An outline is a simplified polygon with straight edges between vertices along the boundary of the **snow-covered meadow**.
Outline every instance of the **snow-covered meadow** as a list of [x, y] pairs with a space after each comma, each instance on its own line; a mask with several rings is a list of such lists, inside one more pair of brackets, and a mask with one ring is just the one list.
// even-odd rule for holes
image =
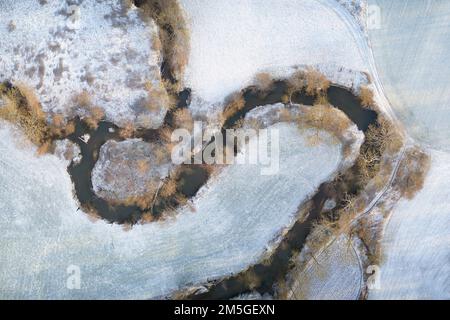
[[[310, 258], [305, 267], [299, 270], [295, 269], [289, 274], [289, 286], [288, 299], [327, 300], [355, 300], [359, 298], [364, 285], [363, 284], [364, 271], [362, 267], [361, 257], [365, 255], [359, 251], [356, 241], [349, 240], [348, 236], [341, 235], [326, 246], [320, 252], [316, 253], [314, 259]], [[303, 257], [299, 256], [298, 261]]]
[[[228, 1], [212, 0], [207, 2], [199, 0], [179, 0], [186, 13], [191, 33], [191, 51], [189, 63], [186, 72], [186, 85], [193, 89], [194, 96], [202, 100], [191, 107], [204, 110], [221, 109], [223, 100], [226, 96], [251, 84], [254, 77], [258, 72], [269, 72], [276, 76], [285, 77], [294, 71], [296, 65], [319, 65], [317, 69], [324, 69], [328, 75], [335, 77], [343, 69], [363, 71], [367, 70], [356, 43], [345, 24], [333, 10], [317, 1], [303, 0], [281, 0], [276, 2], [269, 0], [232, 0]], [[341, 76], [341, 81], [352, 82], [345, 78], [354, 79], [355, 74]], [[349, 73], [345, 70], [342, 74]]]
[[91, 96], [92, 103], [104, 109], [108, 120], [122, 126], [128, 122], [133, 122], [146, 127], [159, 127], [162, 123], [167, 106], [161, 106], [159, 111], [149, 112], [144, 106], [147, 95], [145, 84], [148, 80], [156, 87], [160, 85], [159, 54], [153, 47], [153, 38], [157, 36], [157, 28], [154, 23], [145, 23], [140, 17], [136, 8], [126, 9], [121, 0], [107, 1], [73, 1], [1, 0], [0, 5], [0, 81], [10, 81], [25, 84], [35, 89], [44, 111], [63, 114], [68, 117], [75, 115], [76, 97], [85, 91]]
[[450, 264], [450, 209], [448, 205], [448, 180], [450, 153], [449, 135], [450, 125], [448, 118], [450, 107], [450, 94], [448, 58], [450, 54], [450, 3], [445, 1], [399, 1], [369, 0], [369, 5], [378, 6], [380, 15], [379, 28], [370, 28], [368, 32], [378, 70], [384, 89], [393, 109], [411, 136], [418, 141], [431, 156], [431, 167], [424, 186], [412, 200], [401, 200], [393, 210], [385, 228], [382, 241], [381, 286], [379, 290], [371, 290], [368, 297], [372, 299], [448, 299], [450, 295], [450, 280], [449, 276]]
[[416, 0], [410, 1], [370, 0], [369, 5], [378, 6], [381, 14], [379, 28], [370, 28], [368, 32], [378, 70], [386, 93], [394, 110], [409, 132], [414, 138], [427, 145], [443, 150], [450, 151], [450, 122], [448, 118], [450, 111], [450, 68], [449, 64], [450, 50], [450, 1], [426, 1]]
[[382, 241], [383, 254], [380, 272], [380, 287], [370, 291], [369, 298], [374, 299], [450, 299], [450, 205], [448, 201], [450, 197], [450, 190], [447, 185], [450, 171], [450, 156], [447, 152], [431, 151], [431, 168], [422, 190], [411, 200], [401, 200], [394, 209], [386, 224]]

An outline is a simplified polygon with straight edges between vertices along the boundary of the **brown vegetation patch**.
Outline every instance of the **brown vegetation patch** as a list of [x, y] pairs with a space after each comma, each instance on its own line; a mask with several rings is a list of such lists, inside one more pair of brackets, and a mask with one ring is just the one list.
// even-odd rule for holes
[[[300, 129], [316, 129], [316, 139], [319, 139], [319, 131], [322, 130], [327, 131], [339, 140], [343, 139], [344, 135], [349, 127], [353, 124], [347, 117], [344, 113], [335, 108], [330, 105], [315, 105], [315, 106], [306, 108], [304, 113], [300, 115], [296, 118], [298, 125]], [[314, 135], [312, 139], [314, 140]]]
[[412, 199], [423, 187], [425, 179], [430, 167], [430, 157], [423, 151], [416, 147], [407, 150], [400, 164], [398, 172], [394, 182], [396, 186], [400, 191], [402, 196], [408, 199]]
[[362, 106], [369, 108], [373, 107], [375, 104], [373, 92], [368, 88], [366, 87], [361, 87], [359, 96], [361, 103]]
[[193, 119], [189, 109], [187, 108], [181, 108], [183, 109], [178, 109], [173, 113], [173, 117], [174, 123], [175, 128], [182, 128], [186, 129], [190, 132], [193, 128]]
[[190, 36], [186, 21], [181, 7], [178, 0], [147, 0], [143, 1], [135, 1], [142, 10], [144, 20], [149, 17], [155, 21], [159, 28], [159, 37], [162, 44], [162, 52], [171, 76], [177, 83], [181, 81], [186, 66], [188, 62], [190, 50]]
[[158, 85], [154, 85], [150, 80], [145, 83], [145, 87], [148, 94], [148, 97], [145, 103], [145, 108], [152, 112], [158, 112], [162, 108], [172, 109], [176, 106], [175, 99], [173, 95], [169, 95], [167, 89], [164, 85], [165, 81], [159, 81]]
[[29, 140], [38, 147], [37, 153], [41, 155], [50, 151], [54, 139], [73, 133], [74, 129], [73, 122], [64, 123], [64, 118], [60, 115], [53, 115], [53, 119], [52, 124], [47, 123], [46, 115], [43, 111], [37, 97], [32, 89], [23, 83], [19, 83], [12, 86], [5, 84], [0, 84], [0, 95], [5, 103], [0, 109], [0, 117], [6, 120], [16, 124], [21, 128]]
[[245, 100], [241, 91], [233, 94], [228, 98], [226, 102], [225, 107], [221, 115], [221, 124], [225, 123], [225, 121], [245, 107]]
[[264, 93], [269, 91], [272, 87], [274, 82], [274, 80], [271, 74], [266, 72], [262, 72], [257, 74], [256, 75], [254, 81], [257, 90]]

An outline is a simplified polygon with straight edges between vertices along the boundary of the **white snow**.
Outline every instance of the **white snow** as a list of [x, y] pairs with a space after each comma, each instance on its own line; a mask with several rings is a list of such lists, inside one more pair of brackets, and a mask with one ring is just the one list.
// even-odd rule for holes
[[[196, 213], [184, 207], [174, 220], [137, 226], [126, 232], [118, 225], [110, 225], [103, 221], [91, 222], [83, 212], [79, 211], [72, 195], [72, 186], [63, 161], [52, 155], [36, 158], [33, 148], [16, 148], [10, 125], [0, 121], [0, 232], [2, 236], [0, 247], [0, 298], [149, 298], [163, 295], [181, 287], [239, 271], [258, 260], [280, 232], [294, 221], [298, 205], [314, 192], [322, 181], [330, 179], [339, 165], [341, 156], [341, 145], [331, 143], [309, 146], [304, 135], [295, 125], [279, 124], [281, 146], [280, 171], [278, 175], [262, 176], [258, 165], [234, 165], [225, 168], [201, 190], [193, 202]], [[80, 290], [69, 290], [66, 285], [71, 265], [80, 267], [81, 285]], [[331, 139], [327, 133], [322, 133], [325, 140]]]
[[379, 6], [381, 15], [380, 28], [369, 28], [369, 35], [377, 67], [386, 93], [396, 113], [405, 125], [408, 131], [413, 137], [430, 146], [445, 150], [450, 151], [450, 123], [448, 119], [450, 108], [450, 67], [448, 61], [450, 54], [450, 1], [408, 1], [370, 0], [368, 4]]
[[187, 14], [191, 29], [191, 51], [189, 63], [186, 73], [186, 85], [192, 88], [195, 94], [210, 104], [220, 102], [229, 94], [251, 84], [253, 78], [258, 72], [267, 71], [275, 73], [289, 68], [295, 65], [306, 65], [327, 64], [339, 66], [354, 70], [367, 71], [359, 52], [358, 47], [346, 25], [332, 9], [316, 1], [304, 0], [231, 0], [227, 1], [213, 0], [207, 2], [198, 0], [182, 0], [181, 3]]
[[379, 28], [369, 28], [368, 32], [379, 74], [386, 94], [396, 114], [404, 124], [409, 134], [420, 142], [430, 154], [432, 159], [431, 168], [423, 189], [411, 200], [402, 200], [393, 211], [385, 229], [382, 246], [383, 260], [381, 266], [381, 290], [371, 290], [369, 298], [375, 299], [448, 299], [450, 295], [450, 281], [448, 276], [450, 268], [450, 239], [448, 231], [450, 224], [450, 210], [448, 206], [448, 178], [450, 153], [448, 112], [450, 104], [449, 70], [447, 58], [450, 54], [449, 38], [450, 34], [450, 3], [443, 1], [400, 1], [368, 0], [369, 5], [378, 6], [380, 14]]
[[431, 168], [422, 190], [411, 200], [401, 200], [393, 210], [390, 219], [385, 227], [382, 243], [382, 259], [379, 290], [370, 290], [369, 299], [450, 299], [450, 204], [448, 200], [450, 196], [448, 185], [450, 169], [450, 154], [442, 152], [430, 150], [431, 158]]
[[318, 253], [316, 253], [315, 259], [311, 258], [304, 268], [300, 271], [295, 269], [289, 276], [292, 282], [288, 284], [291, 288], [288, 294], [288, 298], [293, 299], [320, 300], [355, 300], [359, 298], [363, 284], [363, 273], [359, 253], [352, 242], [345, 236], [342, 235], [333, 241]]
[[[142, 107], [143, 101], [148, 97], [144, 85], [147, 80], [158, 86], [160, 77], [159, 68], [159, 53], [152, 49], [152, 38], [157, 36], [157, 29], [154, 23], [143, 23], [135, 7], [126, 12], [120, 0], [106, 1], [79, 1], [80, 5], [68, 5], [69, 1], [48, 1], [45, 5], [36, 0], [2, 0], [0, 4], [0, 81], [8, 80], [25, 83], [35, 89], [45, 111], [58, 112], [70, 118], [75, 112], [74, 97], [86, 90], [92, 97], [92, 103], [104, 109], [107, 119], [119, 125], [136, 121], [142, 126], [160, 127], [165, 114], [165, 106], [161, 107], [161, 111], [150, 113]], [[11, 28], [11, 21], [15, 27]]]

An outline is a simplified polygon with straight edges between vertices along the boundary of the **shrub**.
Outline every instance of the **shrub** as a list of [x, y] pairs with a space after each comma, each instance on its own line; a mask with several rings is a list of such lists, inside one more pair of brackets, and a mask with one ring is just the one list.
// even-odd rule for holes
[[119, 136], [122, 138], [127, 139], [132, 137], [135, 131], [135, 128], [133, 124], [134, 123], [128, 122], [119, 130]]
[[395, 182], [396, 186], [400, 189], [401, 195], [409, 199], [411, 199], [416, 195], [418, 191], [422, 189], [425, 179], [430, 167], [430, 157], [424, 152], [418, 148], [414, 147], [406, 151], [404, 158], [403, 158], [398, 171]]
[[73, 99], [77, 106], [81, 108], [87, 108], [91, 106], [92, 105], [91, 98], [90, 94], [85, 90], [75, 95]]
[[165, 198], [168, 198], [174, 195], [177, 191], [177, 185], [176, 181], [172, 178], [168, 178], [163, 185], [160, 192], [160, 195]]
[[259, 73], [255, 76], [254, 82], [258, 90], [262, 92], [266, 92], [270, 90], [272, 88], [273, 84], [273, 80], [272, 76], [269, 73], [263, 72]]
[[4, 104], [0, 109], [0, 117], [16, 124], [20, 127], [31, 142], [38, 146], [40, 153], [49, 149], [49, 140], [51, 140], [52, 133], [45, 119], [45, 115], [33, 91], [27, 86], [23, 84], [17, 84], [19, 85], [9, 88], [2, 86], [1, 93]]
[[359, 96], [361, 103], [364, 107], [370, 107], [374, 105], [375, 104], [374, 99], [373, 93], [369, 88], [365, 87], [361, 87]]
[[187, 108], [181, 108], [183, 109], [178, 109], [173, 113], [174, 125], [178, 128], [184, 128], [188, 130], [192, 130], [193, 126], [193, 119], [191, 115], [190, 110]]
[[304, 71], [301, 70], [296, 72], [287, 80], [288, 86], [288, 91], [291, 93], [295, 91], [299, 91], [303, 90], [306, 86], [306, 75]]
[[65, 122], [63, 115], [59, 114], [54, 114], [52, 117], [52, 122], [50, 126], [49, 127], [51, 132], [53, 136], [60, 137], [67, 136], [75, 132], [75, 124], [71, 121]]
[[104, 112], [102, 108], [95, 106], [93, 107], [89, 107], [88, 106], [87, 111], [89, 115], [87, 116], [83, 119], [86, 124], [91, 128], [93, 129], [97, 129], [99, 121], [103, 119], [104, 117]]
[[147, 90], [148, 95], [145, 106], [149, 111], [154, 112], [158, 112], [162, 108], [171, 109], [176, 106], [174, 98], [169, 95], [164, 85], [165, 82], [161, 81], [155, 86], [150, 80], [145, 83], [146, 92]]
[[318, 94], [314, 102], [315, 105], [327, 105], [329, 104], [327, 96], [324, 94]]
[[164, 60], [168, 63], [169, 73], [175, 78], [175, 82], [179, 82], [182, 78], [184, 71], [189, 59], [190, 41], [190, 34], [184, 17], [182, 8], [177, 0], [147, 0], [141, 5], [142, 13], [144, 18], [152, 18], [159, 27], [159, 37], [162, 44], [162, 51], [164, 56]]
[[326, 92], [330, 85], [330, 81], [321, 73], [317, 71], [309, 68], [305, 74], [306, 84], [306, 92], [307, 94], [312, 96], [318, 94]]
[[162, 143], [171, 143], [171, 139], [172, 133], [173, 132], [172, 128], [171, 128], [167, 126], [163, 126], [159, 131], [159, 136]]
[[233, 94], [228, 98], [223, 113], [222, 111], [221, 120], [223, 124], [228, 118], [229, 118], [236, 113], [241, 110], [245, 107], [245, 101], [241, 91]]
[[347, 129], [351, 124], [350, 120], [346, 116], [345, 114], [341, 112], [337, 109], [329, 105], [316, 105], [306, 109], [305, 113], [302, 117], [297, 117], [297, 121], [300, 128], [310, 128], [321, 129], [333, 134], [336, 138], [341, 139], [345, 133]]

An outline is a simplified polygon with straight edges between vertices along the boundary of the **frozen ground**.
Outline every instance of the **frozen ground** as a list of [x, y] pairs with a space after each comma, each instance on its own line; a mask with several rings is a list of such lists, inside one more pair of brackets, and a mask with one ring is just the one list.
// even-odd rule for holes
[[431, 168], [426, 180], [424, 187], [412, 200], [401, 200], [395, 208], [385, 227], [382, 246], [383, 257], [381, 267], [380, 289], [370, 291], [369, 298], [374, 299], [450, 299], [450, 206], [449, 202], [450, 192], [448, 185], [450, 170], [450, 154], [439, 151], [431, 151]]
[[[161, 106], [158, 111], [150, 112], [143, 107], [147, 94], [144, 85], [146, 81], [151, 81], [155, 87], [159, 86], [159, 53], [152, 48], [152, 38], [158, 36], [155, 24], [146, 24], [140, 19], [136, 8], [125, 11], [121, 0], [105, 1], [76, 1], [0, 0], [0, 81], [9, 80], [25, 83], [35, 89], [45, 111], [58, 112], [71, 117], [75, 110], [74, 97], [86, 90], [92, 97], [92, 103], [105, 109], [107, 118], [120, 126], [129, 121], [148, 127], [159, 127], [163, 121], [166, 106]], [[80, 6], [67, 4], [82, 3]]]
[[375, 60], [386, 93], [396, 114], [404, 124], [411, 136], [427, 147], [432, 159], [431, 168], [424, 187], [412, 201], [402, 200], [394, 210], [384, 232], [382, 250], [384, 259], [381, 265], [381, 289], [371, 291], [368, 298], [377, 299], [427, 298], [448, 299], [450, 292], [450, 281], [448, 277], [450, 266], [450, 237], [448, 231], [450, 224], [450, 211], [447, 207], [448, 198], [447, 185], [449, 168], [448, 164], [450, 147], [449, 140], [450, 126], [448, 115], [450, 103], [449, 70], [447, 59], [450, 54], [449, 38], [450, 34], [450, 3], [445, 1], [422, 1], [416, 0], [404, 2], [398, 1], [369, 0], [369, 4], [379, 6], [381, 14], [379, 28], [369, 28], [369, 34]]
[[[171, 167], [172, 167], [170, 157], [162, 147], [156, 144], [144, 142], [140, 139], [129, 139], [124, 141], [118, 142], [111, 140], [105, 143], [100, 149], [99, 159], [96, 163], [92, 172], [92, 183], [94, 192], [100, 197], [112, 201], [126, 201], [127, 199], [141, 197], [150, 193], [154, 193], [157, 188], [168, 175]], [[157, 158], [157, 154], [161, 155]], [[160, 149], [159, 153], [156, 151]]]
[[[341, 145], [333, 143], [307, 147], [307, 140], [294, 125], [278, 124], [274, 126], [280, 131], [281, 149], [279, 175], [260, 176], [260, 165], [239, 165], [226, 167], [201, 190], [194, 202], [196, 213], [184, 207], [174, 220], [137, 226], [127, 232], [117, 225], [110, 225], [103, 221], [91, 222], [85, 214], [78, 210], [73, 198], [71, 183], [63, 162], [55, 156], [36, 158], [31, 147], [16, 148], [10, 125], [0, 122], [0, 211], [0, 229], [3, 237], [0, 246], [0, 298], [148, 298], [163, 295], [183, 286], [239, 271], [259, 259], [276, 235], [293, 222], [298, 205], [314, 192], [321, 182], [329, 179], [339, 165], [341, 158]], [[72, 265], [79, 266], [81, 274], [81, 290], [68, 290], [66, 284], [68, 277], [67, 268]], [[327, 142], [328, 134], [322, 133]]]
[[450, 67], [448, 61], [450, 54], [450, 1], [431, 1], [413, 0], [407, 1], [369, 0], [369, 4], [379, 6], [381, 14], [380, 28], [369, 28], [369, 35], [377, 67], [387, 95], [395, 111], [413, 137], [431, 146], [450, 151], [450, 122], [448, 118], [450, 111]]
[[327, 64], [354, 70], [367, 71], [356, 43], [346, 25], [332, 9], [316, 1], [304, 0], [281, 0], [276, 2], [269, 0], [232, 0], [228, 1], [212, 0], [207, 2], [198, 0], [181, 0], [182, 5], [186, 11], [191, 29], [191, 52], [189, 65], [186, 72], [186, 85], [193, 89], [195, 95], [200, 97], [206, 105], [218, 104], [229, 94], [250, 84], [256, 73], [263, 71], [268, 71], [279, 74], [295, 65], [306, 65]]
[[303, 270], [294, 270], [288, 277], [294, 281], [288, 283], [289, 289], [288, 298], [291, 299], [324, 300], [355, 300], [359, 298], [363, 283], [363, 273], [360, 260], [359, 253], [355, 248], [353, 243], [345, 236], [340, 236], [315, 256], [315, 259], [310, 258]]

